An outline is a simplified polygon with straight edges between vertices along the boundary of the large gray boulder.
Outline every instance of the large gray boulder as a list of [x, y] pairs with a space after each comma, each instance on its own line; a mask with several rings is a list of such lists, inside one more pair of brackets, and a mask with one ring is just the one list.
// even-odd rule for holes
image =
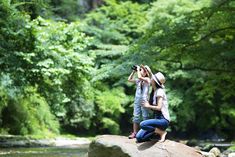
[[202, 155], [195, 149], [180, 143], [168, 140], [165, 141], [161, 143], [156, 141], [152, 141], [141, 143], [137, 143], [136, 144], [135, 139], [131, 140], [126, 137], [122, 136], [110, 135], [104, 135], [100, 136], [96, 136], [98, 137], [90, 144], [89, 148], [88, 157], [202, 157]]

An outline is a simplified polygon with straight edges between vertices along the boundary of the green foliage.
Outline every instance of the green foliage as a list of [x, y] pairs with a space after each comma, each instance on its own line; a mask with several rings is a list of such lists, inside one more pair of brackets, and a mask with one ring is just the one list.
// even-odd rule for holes
[[[10, 132], [16, 134], [36, 134], [35, 130], [44, 130], [38, 128], [34, 119], [31, 119], [32, 123], [32, 129], [28, 126], [22, 127], [21, 122], [32, 117], [29, 116], [33, 111], [27, 102], [35, 102], [29, 99], [23, 91], [29, 86], [33, 86], [41, 96], [40, 100], [35, 101], [44, 107], [46, 101], [50, 107], [53, 114], [57, 116], [63, 125], [68, 125], [85, 128], [89, 128], [90, 124], [91, 124], [90, 119], [93, 115], [93, 97], [92, 86], [88, 80], [91, 79], [92, 68], [93, 64], [92, 59], [84, 52], [89, 42], [90, 38], [85, 37], [85, 34], [79, 32], [79, 24], [77, 23], [66, 24], [62, 22], [55, 22], [38, 18], [30, 22], [29, 16], [26, 15], [20, 12], [9, 2], [4, 1], [3, 9], [1, 9], [3, 17], [3, 20], [0, 21], [3, 27], [1, 27], [1, 37], [4, 42], [1, 42], [1, 65], [3, 78], [1, 82], [3, 85], [7, 83], [7, 77], [3, 76], [9, 76], [11, 84], [10, 90], [5, 93], [2, 90], [1, 99], [5, 99], [5, 94], [12, 91], [15, 96], [20, 97], [16, 100], [12, 101], [9, 112], [17, 112], [14, 117], [11, 117], [15, 128], [11, 128]], [[9, 107], [9, 101], [5, 103], [2, 100], [1, 109], [7, 105]], [[20, 90], [13, 91], [17, 86]], [[21, 111], [18, 111], [20, 107], [25, 109]], [[50, 108], [45, 108], [49, 112], [50, 112]], [[20, 121], [16, 121], [17, 117], [19, 117]], [[45, 112], [46, 116], [50, 114]], [[38, 108], [39, 112], [42, 108]], [[6, 123], [4, 119], [2, 123]]]
[[51, 11], [47, 10], [49, 9], [49, 4], [51, 0], [42, 0], [44, 1], [38, 0], [11, 0], [13, 1], [9, 1], [11, 2], [16, 6], [18, 10], [26, 13], [29, 15], [30, 15], [31, 19], [35, 19], [36, 18], [39, 16], [47, 17], [51, 16]]
[[97, 92], [96, 101], [97, 105], [98, 103], [99, 108], [102, 113], [107, 113], [112, 115], [116, 117], [119, 117], [120, 113], [122, 113], [124, 112], [124, 108], [121, 106], [122, 104], [125, 100], [125, 96], [123, 92], [123, 89], [119, 89], [117, 88], [110, 91], [106, 90], [103, 92]]
[[[64, 126], [80, 130], [87, 129], [97, 125], [102, 120], [104, 128], [114, 133], [119, 133], [119, 127], [118, 123], [119, 115], [126, 110], [122, 107], [125, 99], [125, 95], [122, 89], [113, 90], [110, 95], [109, 88], [99, 90], [110, 98], [107, 100], [99, 94], [96, 101], [94, 98], [94, 87], [98, 86], [97, 81], [109, 77], [109, 72], [104, 76], [102, 71], [106, 70], [109, 71], [112, 67], [112, 59], [121, 57], [127, 46], [117, 45], [100, 44], [99, 50], [89, 50], [94, 44], [95, 39], [90, 38], [80, 31], [82, 26], [79, 21], [68, 24], [61, 22], [57, 22], [39, 17], [31, 21], [29, 16], [19, 11], [8, 1], [3, 8], [4, 17], [5, 19], [1, 21], [3, 25], [1, 30], [4, 41], [1, 45], [1, 54], [9, 58], [2, 57], [1, 67], [4, 69], [2, 75], [1, 108], [0, 117], [2, 126], [6, 128], [9, 133], [20, 134], [40, 134], [36, 130], [46, 131], [45, 129], [39, 128], [38, 123], [42, 123], [41, 126], [53, 132], [58, 132], [58, 126], [55, 126], [55, 131], [50, 127], [57, 123], [53, 123], [43, 126], [43, 118], [48, 116], [49, 122], [51, 118], [49, 113], [53, 113], [60, 122], [62, 126]], [[38, 117], [37, 113], [33, 114], [34, 103], [45, 107], [45, 115]], [[28, 97], [27, 92], [22, 92], [29, 87], [35, 88], [35, 91], [31, 91], [32, 95], [36, 94], [35, 98]], [[97, 114], [101, 115], [99, 121], [91, 122], [91, 119]], [[112, 103], [114, 108], [110, 108], [108, 113], [104, 110], [108, 103]], [[97, 113], [94, 109], [94, 105], [97, 101], [101, 112]], [[4, 119], [2, 113], [6, 114], [16, 112], [14, 115]], [[11, 106], [8, 100], [4, 101], [10, 93], [12, 98], [16, 97], [16, 100], [11, 98]], [[115, 123], [116, 128], [112, 131], [111, 124]], [[30, 115], [34, 115], [39, 121], [34, 120]], [[22, 123], [27, 119], [31, 123]], [[9, 120], [11, 121], [8, 126], [5, 122]], [[109, 120], [108, 121], [102, 118], [106, 116]], [[9, 35], [7, 29], [12, 29]], [[19, 22], [21, 27], [14, 23]], [[14, 88], [19, 85], [19, 90]], [[40, 111], [41, 107], [36, 109]], [[16, 32], [21, 32], [21, 34], [15, 33]], [[105, 101], [103, 105], [101, 101]], [[49, 109], [46, 105], [50, 105]], [[96, 64], [93, 63], [96, 59]]]
[[116, 134], [120, 133], [119, 124], [111, 119], [112, 118], [107, 118], [106, 117], [102, 118], [102, 120], [103, 128], [107, 128], [108, 129], [110, 133], [115, 134]]
[[138, 55], [143, 55], [139, 60], [143, 62], [157, 63], [152, 65], [153, 69], [157, 69], [164, 72], [168, 78], [167, 83], [168, 93], [170, 101], [170, 107], [174, 118], [172, 123], [174, 128], [181, 130], [196, 129], [191, 123], [196, 125], [198, 131], [205, 131], [213, 128], [220, 132], [224, 130], [231, 135], [235, 130], [228, 126], [234, 125], [232, 121], [234, 118], [233, 111], [234, 101], [233, 103], [235, 89], [234, 78], [234, 56], [234, 30], [234, 14], [234, 3], [231, 1], [219, 1], [216, 3], [208, 1], [200, 1], [194, 2], [186, 0], [179, 0], [160, 1], [154, 2], [149, 14], [149, 22], [147, 26], [148, 30], [143, 38], [139, 43], [133, 46], [128, 57], [133, 58]]
[[[0, 132], [7, 132], [13, 134], [19, 134], [24, 135], [31, 134], [40, 135], [44, 135], [59, 134], [59, 123], [51, 113], [48, 105], [44, 98], [37, 93], [35, 88], [31, 87], [25, 87], [23, 91], [18, 90], [14, 90], [14, 86], [12, 84], [8, 84], [8, 86], [4, 85], [5, 86], [1, 85], [1, 89], [6, 88], [4, 96], [1, 93], [1, 100], [2, 98], [1, 106], [4, 105], [1, 109], [1, 121], [0, 125], [3, 130]], [[9, 92], [13, 91], [14, 93]]]
[[[51, 0], [50, 2], [51, 10], [53, 13], [53, 17], [58, 19], [62, 19], [66, 20], [73, 21], [79, 18], [79, 16], [78, 15], [83, 13], [87, 11], [88, 8], [81, 6], [81, 4], [83, 0], [58, 0]], [[84, 3], [86, 3], [85, 1]]]
[[[25, 76], [22, 72], [23, 69], [27, 69], [28, 64], [22, 64], [22, 58], [20, 57], [20, 53], [23, 52], [27, 53], [31, 51], [32, 49], [33, 42], [34, 40], [31, 34], [30, 28], [28, 28], [29, 20], [29, 16], [21, 13], [17, 11], [14, 5], [12, 6], [11, 7], [10, 2], [6, 1], [1, 1], [0, 18], [0, 26], [1, 24], [0, 33], [0, 41], [1, 39], [0, 48], [1, 62], [0, 67], [1, 65], [2, 72], [7, 71], [5, 72], [12, 71], [12, 75], [21, 76]], [[24, 82], [22, 78], [21, 83], [23, 83]]]
[[121, 88], [116, 88], [111, 90], [105, 89], [96, 92], [96, 101], [95, 101], [98, 107], [98, 112], [100, 116], [97, 117], [101, 118], [96, 120], [103, 122], [102, 123], [102, 128], [104, 129], [108, 129], [111, 133], [116, 134], [120, 133], [119, 126], [118, 121], [119, 123], [120, 115], [125, 112], [124, 106], [129, 102], [126, 96], [123, 91], [125, 89]]
[[[172, 120], [171, 125], [171, 131], [186, 131], [201, 132], [213, 129], [228, 136], [233, 138], [235, 117], [234, 100], [235, 95], [234, 42], [235, 25], [234, 2], [230, 0], [226, 1], [218, 0], [214, 1], [202, 0], [193, 1], [187, 0], [160, 0], [156, 1], [148, 0], [105, 0], [98, 8], [89, 1], [61, 0], [40, 1], [0, 0], [0, 65], [1, 69], [0, 78], [0, 132], [16, 134], [50, 134], [59, 132], [59, 125], [64, 129], [73, 129], [77, 131], [91, 130], [96, 133], [110, 133], [117, 134], [121, 132], [120, 125], [123, 117], [131, 119], [132, 109], [129, 97], [134, 95], [134, 87], [126, 83], [127, 74], [131, 71], [130, 66], [134, 64], [148, 64], [153, 72], [161, 71], [166, 75], [167, 81], [166, 86]], [[69, 23], [54, 21], [59, 20], [77, 21]], [[97, 5], [99, 1], [91, 1]], [[130, 120], [125, 119], [125, 124]], [[86, 13], [90, 8], [90, 12]], [[48, 17], [52, 19], [44, 19]]]
[[141, 26], [146, 23], [146, 19], [145, 16], [146, 12], [146, 8], [145, 5], [141, 5], [136, 3], [133, 3], [129, 1], [125, 2], [119, 2], [107, 0], [105, 5], [86, 15], [85, 22], [83, 30], [84, 31], [88, 34], [94, 36], [100, 41], [103, 43], [108, 44], [122, 44], [126, 45], [133, 42], [133, 40], [138, 39], [144, 32], [145, 31]]
[[235, 146], [232, 146], [227, 149], [230, 151], [235, 151]]
[[30, 58], [29, 62], [32, 61], [34, 66], [31, 71], [36, 76], [38, 81], [40, 81], [40, 85], [39, 89], [50, 103], [54, 114], [64, 120], [66, 125], [68, 124], [74, 126], [80, 125], [88, 129], [90, 125], [90, 119], [93, 114], [93, 97], [92, 86], [88, 80], [91, 79], [91, 74], [93, 70], [92, 66], [93, 66], [92, 58], [90, 57], [84, 52], [91, 39], [84, 36], [86, 35], [78, 31], [79, 23], [66, 24], [62, 22], [47, 21], [39, 17], [38, 19], [34, 20], [32, 24], [34, 35], [36, 39], [35, 46], [36, 44], [35, 55]]
[[92, 81], [94, 85], [96, 90], [95, 103], [97, 106], [98, 111], [96, 113], [96, 117], [93, 123], [96, 126], [100, 126], [100, 131], [110, 132], [115, 134], [120, 133], [119, 127], [120, 117], [125, 111], [125, 108], [129, 106], [130, 102], [128, 101], [123, 89], [116, 89], [116, 87], [127, 82], [120, 81], [120, 76], [123, 71], [114, 72], [115, 67], [120, 63], [115, 62], [122, 57], [125, 53], [128, 47], [125, 45], [134, 42], [134, 40], [139, 38], [145, 31], [142, 27], [146, 20], [145, 16], [146, 6], [135, 3], [129, 2], [122, 2], [112, 1], [108, 0], [110, 1], [105, 1], [105, 4], [99, 8], [87, 14], [85, 19], [83, 20], [80, 28], [83, 32], [89, 36], [94, 37], [90, 44], [90, 54], [94, 57], [95, 69]]

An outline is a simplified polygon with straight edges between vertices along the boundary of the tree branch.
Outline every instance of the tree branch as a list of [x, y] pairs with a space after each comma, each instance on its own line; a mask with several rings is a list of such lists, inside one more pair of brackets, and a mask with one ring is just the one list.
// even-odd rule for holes
[[192, 66], [194, 67], [189, 67], [185, 68], [181, 67], [180, 69], [190, 71], [194, 70], [198, 70], [212, 72], [220, 72], [231, 73], [235, 73], [235, 69], [227, 70], [229, 69], [222, 69], [212, 68], [208, 68], [197, 66]]
[[230, 1], [231, 0], [226, 0], [222, 2], [216, 6], [214, 11], [212, 12], [211, 13], [207, 18], [207, 22], [214, 14], [215, 13], [216, 13], [220, 7], [224, 6], [224, 5], [229, 3]]
[[222, 28], [215, 30], [211, 31], [210, 33], [204, 36], [198, 40], [194, 42], [190, 43], [182, 48], [182, 50], [184, 50], [189, 47], [196, 44], [209, 37], [216, 33], [226, 30], [231, 29], [235, 29], [235, 27], [231, 26], [229, 27]]
[[185, 67], [182, 62], [178, 60], [174, 60], [168, 59], [158, 58], [157, 61], [161, 61], [171, 63], [176, 63], [180, 64], [179, 68], [176, 69], [179, 69], [187, 71], [199, 70], [203, 71], [212, 72], [220, 72], [231, 73], [235, 73], [235, 69], [228, 70], [228, 69], [211, 68], [209, 68], [198, 66], [189, 66]]

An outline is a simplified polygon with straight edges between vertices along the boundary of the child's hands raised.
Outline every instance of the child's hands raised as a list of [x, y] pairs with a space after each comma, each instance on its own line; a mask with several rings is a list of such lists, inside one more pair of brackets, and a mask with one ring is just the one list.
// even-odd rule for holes
[[140, 66], [137, 65], [137, 71], [140, 71]]

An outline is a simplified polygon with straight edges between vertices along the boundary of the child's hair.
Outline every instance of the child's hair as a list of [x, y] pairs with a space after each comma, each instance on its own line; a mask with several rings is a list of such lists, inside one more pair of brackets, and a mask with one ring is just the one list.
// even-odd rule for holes
[[151, 75], [147, 69], [145, 69], [146, 72], [148, 77], [151, 79]]
[[151, 80], [151, 75], [147, 68], [146, 69], [144, 65], [141, 65], [141, 67], [146, 73], [148, 78], [149, 77]]

